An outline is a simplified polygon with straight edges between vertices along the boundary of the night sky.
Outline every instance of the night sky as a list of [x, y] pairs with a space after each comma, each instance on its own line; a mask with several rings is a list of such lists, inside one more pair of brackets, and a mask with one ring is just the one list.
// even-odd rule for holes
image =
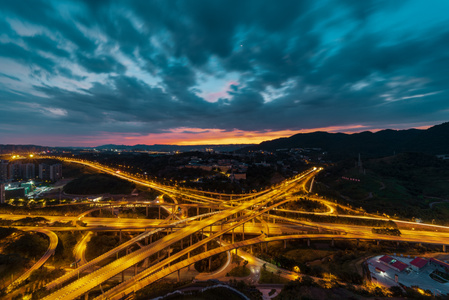
[[140, 143], [155, 144], [251, 143], [308, 131], [355, 132], [388, 128], [423, 128], [449, 120], [449, 0], [387, 1], [351, 0], [329, 1], [196, 0], [88, 1], [36, 1], [0, 0], [0, 143], [35, 144], [54, 146], [94, 146], [111, 143], [132, 145]]

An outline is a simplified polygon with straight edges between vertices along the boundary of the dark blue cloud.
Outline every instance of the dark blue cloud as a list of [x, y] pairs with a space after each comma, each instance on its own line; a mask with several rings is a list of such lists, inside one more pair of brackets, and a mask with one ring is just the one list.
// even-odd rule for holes
[[419, 1], [400, 2], [367, 0], [363, 1], [279, 1], [241, 0], [215, 1], [200, 0], [184, 1], [31, 1], [24, 5], [19, 1], [0, 1], [0, 63], [3, 67], [0, 74], [0, 131], [20, 134], [25, 130], [31, 130], [36, 134], [98, 135], [107, 132], [125, 132], [142, 135], [181, 127], [198, 128], [238, 129], [255, 131], [297, 129], [331, 126], [358, 125], [376, 128], [414, 124], [433, 124], [448, 120], [449, 17], [439, 12], [449, 9], [447, 1], [437, 1], [430, 7]]

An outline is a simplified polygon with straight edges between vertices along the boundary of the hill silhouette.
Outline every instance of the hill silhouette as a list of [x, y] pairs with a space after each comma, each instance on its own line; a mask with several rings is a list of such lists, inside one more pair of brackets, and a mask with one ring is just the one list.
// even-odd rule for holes
[[278, 149], [305, 148], [320, 148], [334, 158], [352, 156], [362, 153], [367, 156], [383, 156], [403, 152], [422, 152], [430, 154], [449, 154], [449, 122], [434, 126], [425, 130], [412, 129], [404, 130], [382, 130], [374, 133], [367, 131], [353, 134], [318, 132], [297, 134], [287, 138], [282, 138], [263, 142], [257, 145], [243, 148], [242, 151], [255, 151], [259, 150], [274, 151]]

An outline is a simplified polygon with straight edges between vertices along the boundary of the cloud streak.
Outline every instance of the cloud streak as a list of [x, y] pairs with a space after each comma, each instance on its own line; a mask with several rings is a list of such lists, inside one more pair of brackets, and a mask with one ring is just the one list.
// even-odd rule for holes
[[0, 1], [0, 65], [4, 66], [0, 73], [0, 143], [18, 142], [25, 143], [32, 139], [51, 145], [72, 145], [105, 141], [109, 143], [157, 143], [161, 141], [178, 144], [212, 142], [254, 142], [315, 129], [351, 131], [409, 126], [426, 126], [448, 120], [449, 46], [449, 17], [439, 12], [449, 10], [448, 1], [437, 1], [430, 7], [419, 1], [395, 3], [388, 1], [281, 1], [191, 1], [33, 1], [25, 5], [12, 1]]

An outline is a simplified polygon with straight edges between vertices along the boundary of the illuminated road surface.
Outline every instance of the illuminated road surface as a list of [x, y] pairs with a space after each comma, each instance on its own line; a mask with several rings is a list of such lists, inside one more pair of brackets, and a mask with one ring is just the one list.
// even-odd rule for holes
[[[148, 257], [166, 248], [172, 244], [197, 232], [217, 222], [261, 203], [265, 203], [272, 200], [273, 197], [283, 193], [281, 190], [273, 190], [252, 200], [248, 200], [237, 206], [221, 212], [203, 220], [202, 222], [195, 223], [185, 228], [178, 230], [175, 234], [171, 234], [159, 240], [148, 246], [138, 250], [128, 255], [118, 259], [106, 266], [96, 271], [85, 276], [49, 295], [46, 299], [73, 299], [84, 294], [99, 284]], [[292, 187], [297, 181], [301, 180], [306, 176], [315, 171], [308, 171], [308, 172], [294, 179], [290, 180], [289, 184], [284, 185], [286, 190]]]

